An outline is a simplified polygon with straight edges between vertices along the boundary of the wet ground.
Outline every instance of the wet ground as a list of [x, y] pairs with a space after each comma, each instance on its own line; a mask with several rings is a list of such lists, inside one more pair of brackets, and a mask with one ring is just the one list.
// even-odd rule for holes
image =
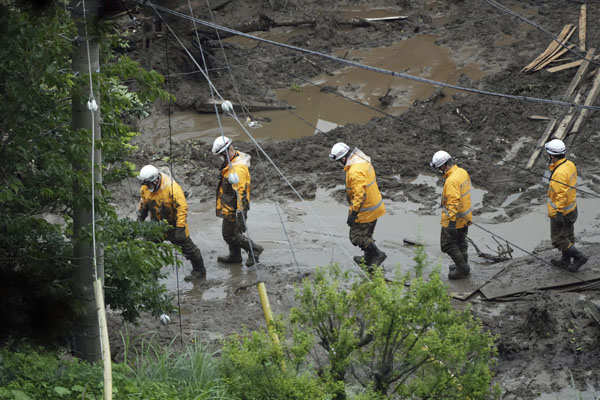
[[[523, 169], [547, 123], [528, 119], [529, 115], [562, 116], [566, 109], [438, 90], [274, 48], [237, 39], [226, 39], [227, 60], [234, 72], [237, 88], [232, 85], [220, 48], [213, 43], [208, 49], [213, 81], [226, 97], [236, 100], [239, 91], [245, 103], [292, 104], [291, 111], [263, 111], [250, 114], [258, 124], [248, 128], [306, 201], [301, 202], [231, 119], [223, 119], [225, 134], [232, 136], [240, 149], [252, 155], [252, 207], [249, 217], [249, 235], [266, 248], [258, 268], [218, 266], [215, 256], [225, 252], [218, 219], [213, 215], [214, 187], [219, 161], [209, 153], [211, 139], [220, 134], [215, 116], [195, 111], [209, 100], [207, 85], [195, 74], [173, 76], [170, 85], [177, 98], [172, 118], [173, 150], [168, 147], [169, 132], [165, 104], [156, 104], [153, 115], [140, 122], [139, 151], [132, 160], [139, 165], [151, 162], [164, 169], [172, 158], [174, 176], [189, 194], [191, 235], [202, 250], [208, 267], [208, 282], [183, 282], [190, 267], [186, 261], [177, 281], [173, 270], [166, 284], [172, 290], [181, 289], [183, 335], [186, 341], [196, 337], [214, 347], [226, 334], [263, 325], [262, 313], [253, 284], [264, 279], [275, 312], [285, 313], [293, 303], [293, 286], [317, 266], [336, 262], [348, 269], [356, 270], [349, 257], [359, 254], [348, 241], [343, 188], [343, 171], [326, 158], [333, 143], [341, 140], [358, 147], [372, 157], [388, 212], [379, 222], [374, 237], [387, 254], [386, 269], [392, 278], [395, 265], [405, 272], [412, 268], [413, 249], [404, 243], [404, 239], [423, 243], [433, 266], [447, 270], [448, 259], [439, 252], [439, 201], [441, 181], [427, 166], [433, 151], [446, 149], [470, 172], [475, 189], [473, 196], [475, 222], [524, 248], [550, 257], [549, 230], [545, 207], [544, 161], [540, 159], [531, 173]], [[235, 27], [262, 14], [279, 21], [303, 18], [316, 20], [313, 26], [275, 28], [257, 35], [398, 71], [453, 83], [511, 94], [560, 99], [576, 69], [555, 73], [522, 74], [519, 70], [545, 49], [550, 40], [538, 30], [500, 13], [483, 1], [339, 1], [332, 7], [317, 1], [287, 1], [287, 8], [274, 9], [263, 2], [237, 0], [235, 8], [229, 6], [214, 15], [218, 22]], [[579, 293], [551, 290], [502, 301], [486, 301], [477, 295], [455, 305], [460, 308], [468, 303], [485, 328], [497, 335], [498, 361], [495, 370], [505, 399], [597, 398], [600, 373], [600, 328], [583, 309], [586, 300], [600, 306], [600, 297], [595, 289]], [[569, 157], [577, 163], [581, 187], [592, 195], [578, 194], [577, 240], [589, 254], [599, 255], [600, 215], [600, 167], [596, 164], [600, 146], [600, 116], [592, 113], [581, 135], [569, 141]], [[505, 0], [503, 4], [557, 33], [568, 23], [578, 23], [579, 3]], [[157, 33], [155, 50], [137, 47], [132, 53], [145, 65], [166, 73], [194, 72], [184, 53], [174, 50], [170, 71], [165, 69], [162, 35]], [[128, 327], [136, 334], [169, 342], [180, 333], [178, 323], [164, 327], [149, 317], [138, 327]], [[115, 200], [128, 206], [121, 208], [122, 215], [132, 215], [138, 184], [132, 180], [121, 183]], [[349, 18], [406, 15], [407, 20], [362, 27], [343, 25]], [[468, 235], [483, 252], [494, 253], [498, 244], [474, 225]], [[589, 24], [600, 16], [600, 7], [588, 3], [588, 47], [599, 41], [600, 33]], [[486, 263], [469, 247], [474, 270], [489, 275], [507, 265]], [[341, 95], [384, 110], [388, 116], [331, 94], [332, 87]], [[340, 126], [326, 133], [313, 134], [320, 119]], [[190, 25], [171, 20], [177, 30], [192, 38]], [[210, 19], [200, 1], [194, 9], [201, 18]], [[536, 271], [536, 260], [518, 259]], [[112, 340], [116, 357], [121, 350], [118, 340]], [[113, 332], [123, 327], [113, 315]], [[391, 95], [385, 108], [380, 99], [385, 94]], [[289, 238], [282, 232], [282, 219]]]

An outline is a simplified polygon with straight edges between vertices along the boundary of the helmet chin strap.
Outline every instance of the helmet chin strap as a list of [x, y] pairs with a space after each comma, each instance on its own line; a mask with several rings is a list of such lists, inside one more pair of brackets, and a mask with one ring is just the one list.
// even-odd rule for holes
[[150, 191], [154, 193], [160, 186], [161, 179], [161, 175], [159, 174], [158, 178], [155, 181], [151, 182], [152, 188], [151, 186]]

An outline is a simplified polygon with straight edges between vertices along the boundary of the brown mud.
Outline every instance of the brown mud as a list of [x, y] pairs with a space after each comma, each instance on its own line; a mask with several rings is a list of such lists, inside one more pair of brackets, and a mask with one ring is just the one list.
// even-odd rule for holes
[[[225, 134], [232, 136], [238, 148], [252, 155], [252, 207], [249, 224], [250, 234], [266, 248], [259, 268], [218, 266], [215, 255], [226, 250], [220, 236], [220, 222], [213, 215], [214, 190], [220, 161], [210, 154], [210, 143], [219, 133], [214, 115], [198, 114], [195, 109], [209, 100], [208, 86], [173, 40], [169, 42], [170, 66], [165, 68], [165, 30], [148, 35], [151, 48], [145, 49], [143, 40], [134, 36], [132, 55], [144, 65], [171, 74], [169, 84], [177, 99], [172, 119], [173, 149], [169, 147], [169, 130], [165, 104], [156, 104], [152, 116], [140, 122], [139, 150], [134, 159], [139, 166], [150, 162], [164, 169], [172, 159], [175, 178], [189, 194], [191, 235], [203, 251], [208, 269], [209, 281], [185, 283], [181, 278], [190, 268], [187, 262], [180, 274], [183, 334], [186, 341], [196, 338], [216, 349], [220, 337], [264, 325], [254, 282], [265, 280], [274, 312], [285, 314], [293, 302], [293, 285], [319, 265], [337, 262], [351, 269], [350, 256], [358, 254], [346, 237], [343, 170], [327, 158], [330, 147], [341, 140], [371, 155], [388, 209], [374, 235], [388, 255], [389, 274], [397, 264], [404, 273], [411, 268], [412, 249], [402, 245], [403, 238], [423, 241], [431, 261], [446, 270], [447, 259], [438, 251], [440, 178], [427, 167], [432, 153], [439, 149], [448, 150], [469, 173], [478, 192], [473, 211], [477, 222], [529, 250], [548, 248], [548, 223], [545, 214], [545, 186], [540, 183], [546, 162], [541, 158], [531, 174], [523, 169], [547, 123], [528, 119], [533, 114], [560, 117], [569, 111], [565, 108], [423, 87], [411, 82], [351, 69], [333, 62], [242, 39], [225, 40], [227, 59], [234, 72], [237, 90], [233, 86], [217, 41], [205, 41], [212, 81], [224, 97], [236, 100], [238, 90], [244, 102], [286, 102], [296, 107], [291, 111], [254, 112], [251, 116], [263, 126], [250, 131], [307, 202], [301, 202], [230, 118], [224, 117]], [[319, 1], [265, 1], [237, 0], [215, 13], [216, 22], [233, 27], [265, 15], [273, 20], [314, 19], [314, 26], [276, 28], [256, 35], [390, 69], [490, 91], [560, 100], [577, 69], [552, 74], [544, 71], [524, 75], [519, 70], [543, 51], [551, 40], [544, 34], [478, 0], [448, 1], [373, 0], [341, 1], [323, 4]], [[580, 293], [545, 291], [504, 302], [474, 297], [468, 302], [456, 302], [458, 308], [470, 303], [486, 329], [497, 335], [498, 357], [496, 379], [503, 389], [502, 399], [594, 398], [600, 387], [599, 326], [583, 309], [584, 300], [600, 305], [600, 296], [595, 289]], [[577, 163], [580, 181], [588, 191], [600, 192], [600, 168], [598, 164], [600, 115], [592, 112], [579, 137], [572, 138], [568, 156]], [[579, 2], [506, 0], [502, 3], [557, 34], [566, 23], [578, 23]], [[576, 235], [590, 254], [598, 254], [599, 200], [580, 195]], [[155, 337], [167, 344], [180, 333], [176, 315], [166, 328], [150, 316], [129, 330], [134, 337]], [[123, 215], [133, 215], [138, 186], [133, 179], [121, 183], [116, 199]], [[354, 16], [375, 17], [405, 14], [409, 19], [363, 27], [349, 26], [341, 23]], [[588, 4], [588, 48], [600, 40], [600, 32], [590, 23], [600, 18], [600, 6]], [[335, 96], [330, 89], [382, 109], [381, 96], [391, 94], [386, 116]], [[192, 23], [166, 18], [191, 48]], [[496, 246], [486, 234], [472, 227], [470, 237], [486, 251]], [[344, 125], [328, 132], [312, 135], [318, 118]], [[299, 266], [293, 260], [273, 201], [279, 205]], [[193, 1], [195, 15], [210, 20], [204, 1]], [[164, 1], [164, 5], [188, 13], [186, 2]], [[487, 268], [471, 249], [474, 268]], [[116, 358], [123, 348], [115, 334], [113, 349]], [[175, 292], [177, 285], [173, 272], [166, 285]], [[111, 317], [114, 332], [122, 328], [117, 315]], [[303, 81], [307, 79], [329, 89], [324, 91]]]

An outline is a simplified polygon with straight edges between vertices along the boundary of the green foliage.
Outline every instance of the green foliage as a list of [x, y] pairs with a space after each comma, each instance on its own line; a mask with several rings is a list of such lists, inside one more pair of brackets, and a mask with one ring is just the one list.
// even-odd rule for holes
[[[113, 363], [113, 396], [115, 400], [146, 399], [163, 400], [182, 399], [199, 400], [228, 399], [222, 383], [216, 373], [217, 369], [211, 356], [198, 345], [189, 346], [183, 353], [175, 353], [169, 345], [163, 349], [154, 346], [144, 345], [132, 363]], [[0, 352], [0, 399], [13, 400], [40, 399], [55, 400], [102, 399], [103, 381], [103, 373], [101, 364], [90, 364], [59, 353], [52, 353], [31, 349], [15, 351], [3, 348]]]
[[[318, 344], [326, 354], [325, 375], [338, 382], [347, 383], [357, 382], [366, 388], [374, 391], [384, 398], [405, 398], [484, 399], [493, 397], [491, 366], [495, 352], [493, 338], [482, 330], [480, 323], [473, 318], [469, 310], [457, 311], [452, 306], [446, 289], [437, 272], [432, 273], [427, 282], [421, 277], [411, 280], [406, 276], [398, 283], [387, 283], [379, 269], [370, 280], [352, 281], [348, 275], [335, 266], [327, 270], [318, 271], [313, 281], [306, 281], [297, 294], [298, 306], [290, 312], [293, 331], [311, 331], [318, 339]], [[416, 263], [423, 263], [424, 259], [417, 252]], [[344, 391], [336, 393], [337, 398], [344, 398]]]
[[236, 399], [253, 400], [329, 399], [326, 385], [307, 368], [306, 359], [307, 354], [305, 346], [302, 352], [300, 346], [292, 349], [288, 348], [283, 349], [272, 341], [267, 333], [263, 331], [256, 331], [249, 334], [231, 337], [226, 341], [222, 352], [221, 371], [230, 392]]
[[133, 323], [139, 316], [141, 311], [148, 311], [157, 316], [164, 312], [168, 313], [174, 309], [171, 300], [164, 285], [158, 282], [167, 277], [161, 266], [166, 265], [176, 265], [181, 263], [173, 251], [173, 246], [162, 241], [169, 227], [166, 223], [145, 223], [112, 217], [105, 219], [100, 237], [104, 244], [105, 254], [105, 290], [106, 304], [113, 309], [121, 310], [123, 318]]
[[[0, 3], [0, 61], [2, 104], [0, 108], [0, 251], [0, 291], [4, 293], [1, 313], [7, 317], [0, 326], [0, 337], [8, 332], [44, 332], [50, 324], [58, 328], [60, 323], [74, 320], [79, 306], [72, 302], [73, 249], [71, 244], [73, 212], [77, 205], [91, 203], [91, 181], [89, 152], [91, 145], [90, 132], [71, 130], [72, 98], [89, 90], [87, 74], [77, 76], [71, 71], [72, 38], [78, 36], [71, 17], [58, 2], [50, 6], [40, 15], [18, 8], [20, 3], [10, 2]], [[100, 35], [102, 72], [93, 72], [93, 80], [101, 109], [102, 140], [96, 144], [102, 151], [105, 184], [132, 175], [132, 165], [123, 160], [134, 149], [129, 140], [138, 133], [129, 128], [135, 119], [145, 115], [154, 99], [170, 97], [163, 89], [164, 78], [155, 71], [146, 71], [135, 62], [113, 50], [119, 41], [109, 26], [101, 26], [95, 34]], [[110, 194], [101, 184], [96, 187], [96, 210], [99, 232], [104, 228], [105, 265], [107, 290], [106, 301], [114, 310], [123, 310], [127, 319], [134, 320], [143, 308], [155, 312], [169, 309], [164, 289], [157, 281], [161, 277], [160, 268], [172, 262], [170, 247], [141, 240], [148, 229], [126, 221], [119, 221], [110, 202]]]

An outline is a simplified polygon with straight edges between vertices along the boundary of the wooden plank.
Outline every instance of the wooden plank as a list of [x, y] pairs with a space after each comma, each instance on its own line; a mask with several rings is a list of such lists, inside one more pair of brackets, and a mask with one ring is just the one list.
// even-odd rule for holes
[[595, 48], [590, 48], [586, 54], [586, 58], [587, 60], [583, 60], [581, 65], [575, 76], [569, 86], [566, 92], [565, 96], [568, 100], [570, 98], [586, 73], [589, 67], [590, 63], [588, 60], [591, 60], [594, 56]]
[[556, 119], [552, 119], [547, 126], [546, 130], [543, 133], [541, 137], [538, 142], [537, 147], [534, 151], [529, 160], [526, 166], [526, 169], [531, 169], [540, 153], [543, 147], [553, 130], [556, 124]]
[[546, 116], [540, 115], [531, 115], [527, 118], [531, 120], [542, 121], [550, 121], [551, 119], [551, 118]]
[[[579, 114], [581, 109], [573, 107], [572, 108], [569, 113], [563, 119], [558, 126], [553, 136], [554, 138], [562, 140], [564, 139], [571, 128], [576, 118]], [[584, 87], [580, 87], [574, 101], [575, 104], [580, 104], [583, 98]]]
[[529, 71], [552, 54], [559, 48], [560, 44], [565, 41], [565, 37], [569, 36], [570, 37], [569, 33], [573, 32], [574, 28], [572, 24], [566, 24], [563, 28], [557, 39], [552, 41], [544, 51], [530, 63], [521, 70], [523, 72], [527, 72]]
[[[598, 96], [600, 92], [600, 69], [598, 69], [591, 89], [583, 105], [589, 106], [593, 105]], [[582, 109], [582, 110], [578, 118], [575, 122], [572, 129], [571, 129], [570, 133], [574, 134], [579, 132], [583, 123], [590, 111], [589, 109]]]
[[[539, 140], [538, 145], [532, 154], [526, 166], [526, 169], [531, 169], [542, 150], [543, 146], [550, 136], [556, 124], [556, 120], [552, 120], [549, 124]], [[583, 61], [577, 73], [574, 77], [566, 91], [565, 97], [570, 100], [572, 94], [576, 87], [579, 85], [589, 66], [589, 61]], [[566, 128], [570, 128], [575, 116], [572, 112], [564, 118], [571, 117], [566, 120], [561, 121], [562, 131], [567, 132]], [[573, 125], [573, 128], [577, 127], [579, 130], [579, 127], [583, 121], [582, 116], [585, 118], [584, 112], [581, 113]], [[596, 50], [591, 47], [586, 56], [589, 60]], [[598, 90], [600, 90], [600, 71], [596, 76], [594, 83], [594, 85], [598, 79]], [[578, 95], [580, 98], [583, 92], [580, 88]], [[577, 98], [574, 102], [579, 105]], [[560, 125], [557, 129], [557, 133], [559, 133]], [[562, 134], [566, 137], [566, 132]], [[594, 87], [590, 93], [593, 91]], [[579, 126], [578, 121], [580, 121]]]
[[580, 9], [579, 24], [579, 48], [583, 53], [586, 49], [586, 39], [587, 17], [587, 4], [582, 4]]
[[577, 27], [573, 26], [568, 33], [561, 42], [563, 45], [558, 44], [555, 50], [539, 63], [538, 66], [534, 67], [534, 72], [542, 68], [537, 68], [539, 65], [544, 63], [547, 61], [551, 61], [566, 53], [570, 47], [572, 49], [576, 45], [569, 45], [565, 47], [564, 44], [566, 44], [575, 31]]
[[571, 49], [572, 49], [576, 46], [574, 45], [570, 45], [565, 48], [564, 47], [556, 51], [555, 53], [539, 64], [532, 70], [534, 71], [538, 71], [542, 69], [552, 62], [553, 60], [557, 59]]
[[[520, 71], [526, 72], [535, 67], [540, 62], [552, 53], [558, 48], [559, 44], [555, 39], [547, 47], [544, 51], [540, 54], [531, 62]], [[570, 25], [566, 25], [561, 32], [558, 37], [561, 42], [570, 29]]]
[[[570, 285], [583, 285], [590, 281], [594, 281], [600, 279], [600, 269], [598, 266], [598, 256], [592, 256], [586, 265], [585, 269], [583, 268], [575, 274], [571, 273], [566, 273], [564, 269], [543, 265], [535, 261], [511, 266], [505, 269], [505, 272], [492, 280], [479, 290], [487, 300], [523, 293], [548, 289], [559, 288]], [[550, 254], [546, 253], [545, 256], [550, 258]]]
[[553, 73], [557, 72], [576, 67], [580, 66], [582, 64], [583, 60], [577, 60], [579, 61], [575, 61], [564, 64], [559, 66], [548, 68], [547, 71]]
[[375, 18], [364, 18], [364, 20], [368, 22], [387, 21], [399, 20], [403, 20], [408, 18], [408, 16], [400, 15], [396, 16], [394, 16]]

